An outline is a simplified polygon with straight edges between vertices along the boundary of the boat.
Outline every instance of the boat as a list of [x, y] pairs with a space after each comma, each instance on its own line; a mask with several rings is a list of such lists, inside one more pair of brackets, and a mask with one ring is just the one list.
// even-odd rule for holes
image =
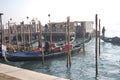
[[118, 37], [101, 37], [101, 38], [104, 42], [108, 42], [113, 44], [117, 44], [120, 45], [120, 38]]
[[[5, 55], [6, 59], [9, 61], [33, 61], [42, 60], [42, 52], [40, 51], [27, 51], [23, 52], [19, 51], [20, 52], [8, 52], [10, 53], [6, 52]], [[44, 54], [44, 59], [47, 60], [45, 59], [55, 58], [63, 56], [66, 56], [67, 55], [67, 51], [58, 51], [60, 52], [55, 52], [53, 53], [49, 52], [46, 54]], [[80, 50], [82, 46], [80, 47], [75, 47], [71, 50], [72, 52], [70, 53], [76, 52]]]
[[[4, 54], [6, 55], [6, 59], [9, 61], [35, 61], [40, 60], [41, 62], [42, 58], [42, 52], [40, 51], [33, 51], [27, 52], [29, 51], [25, 52], [20, 52], [8, 53]], [[44, 59], [47, 60], [45, 59], [55, 58], [63, 56], [66, 56], [67, 55], [67, 51], [61, 51], [57, 52], [51, 53], [50, 52], [44, 55]], [[72, 48], [72, 53], [75, 52], [79, 51], [81, 48], [82, 47], [77, 47], [73, 49]]]
[[[5, 52], [5, 56], [4, 57], [9, 61], [36, 61], [40, 60], [41, 62], [42, 58], [42, 52], [37, 50], [38, 51], [28, 51], [20, 52], [22, 51], [14, 52]], [[61, 50], [63, 51], [52, 52], [48, 52], [44, 54], [44, 59], [47, 60], [45, 59], [55, 58], [63, 56], [67, 56], [67, 50]], [[70, 53], [79, 52], [82, 46], [83, 45], [75, 47], [71, 50], [72, 52]]]
[[[14, 62], [19, 61], [41, 61], [42, 59], [42, 51], [38, 50], [34, 50], [36, 51], [27, 51], [21, 52], [23, 51], [11, 52], [5, 52], [5, 50], [3, 54], [5, 58], [6, 59], [9, 61], [16, 61]], [[50, 51], [46, 53], [44, 53], [44, 58], [45, 60], [50, 59], [51, 59], [63, 56], [67, 56], [68, 50], [67, 52], [67, 48], [70, 46], [67, 45], [63, 47], [61, 51], [60, 47], [59, 50], [55, 51], [50, 52], [52, 51]], [[77, 44], [73, 45], [71, 48], [71, 54], [73, 54], [77, 52], [79, 52], [83, 45], [83, 43], [84, 43], [88, 42], [92, 39], [90, 38], [88, 39], [84, 42]], [[55, 49], [57, 49], [56, 47]]]

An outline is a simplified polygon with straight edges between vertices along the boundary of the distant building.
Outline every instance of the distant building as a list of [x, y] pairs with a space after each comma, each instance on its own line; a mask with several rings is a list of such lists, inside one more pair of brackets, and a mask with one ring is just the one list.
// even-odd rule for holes
[[[8, 35], [10, 32], [11, 36], [13, 35], [15, 39], [16, 31], [17, 29], [18, 36], [21, 40], [21, 35], [24, 33], [27, 37], [28, 38], [30, 31], [32, 35], [32, 37], [33, 39], [37, 37], [39, 37], [39, 31], [40, 33], [39, 24], [34, 23], [30, 24], [24, 24], [24, 22], [21, 22], [21, 23], [17, 25], [14, 24], [10, 24], [9, 27], [9, 31], [7, 27], [4, 31], [5, 37], [6, 38], [8, 38]], [[44, 33], [42, 33], [44, 37], [48, 40], [50, 40], [50, 35], [52, 29], [52, 36], [53, 40], [57, 40], [55, 39], [62, 40], [60, 39], [65, 40], [67, 32], [67, 22], [52, 22], [50, 23], [49, 23], [44, 26], [42, 26], [42, 30], [43, 28], [42, 32]], [[87, 33], [92, 33], [93, 31], [93, 21], [72, 21], [74, 22], [70, 22], [70, 36], [75, 36], [77, 38], [83, 37], [83, 33], [85, 30], [85, 35], [89, 34]]]
[[[93, 31], [93, 21], [72, 21], [74, 22], [70, 22], [70, 33], [74, 33], [74, 35], [76, 35], [78, 37], [82, 37], [83, 36], [83, 32], [84, 30], [86, 34], [88, 33], [92, 33]], [[67, 23], [68, 22], [52, 22], [48, 24], [50, 29], [51, 28], [52, 28], [52, 32], [65, 32], [66, 31]], [[85, 30], [84, 29], [85, 27]]]

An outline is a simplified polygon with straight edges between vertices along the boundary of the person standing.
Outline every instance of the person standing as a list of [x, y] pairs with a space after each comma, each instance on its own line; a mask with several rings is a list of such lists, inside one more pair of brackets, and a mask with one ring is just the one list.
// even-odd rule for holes
[[102, 31], [102, 35], [104, 38], [105, 34], [105, 28], [103, 26]]
[[48, 52], [49, 52], [49, 43], [46, 39], [45, 41], [45, 53]]

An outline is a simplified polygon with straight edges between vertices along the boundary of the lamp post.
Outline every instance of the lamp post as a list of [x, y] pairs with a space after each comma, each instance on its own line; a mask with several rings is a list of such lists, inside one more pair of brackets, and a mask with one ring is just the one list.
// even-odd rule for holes
[[50, 14], [48, 14], [49, 20], [49, 27], [51, 28], [50, 33], [50, 42], [52, 45], [52, 26], [50, 24]]
[[26, 16], [27, 20], [29, 19], [28, 15], [27, 18]]
[[[29, 50], [31, 50], [30, 46], [31, 44], [31, 26], [32, 25], [27, 25], [28, 33], [28, 40], [29, 46]], [[26, 17], [27, 19], [28, 24], [29, 24], [29, 20], [28, 22], [29, 17], [28, 16]]]
[[12, 18], [10, 18], [10, 21], [12, 21]]
[[29, 20], [28, 22], [29, 17], [27, 15], [26, 19], [27, 17], [27, 22], [29, 25]]
[[50, 22], [50, 14], [48, 14], [49, 20], [49, 24]]

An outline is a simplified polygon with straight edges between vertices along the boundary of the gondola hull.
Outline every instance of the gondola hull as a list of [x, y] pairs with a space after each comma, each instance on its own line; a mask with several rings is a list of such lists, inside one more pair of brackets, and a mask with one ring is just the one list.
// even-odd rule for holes
[[[42, 59], [42, 52], [38, 51], [27, 51], [25, 52], [6, 52], [4, 58], [8, 60], [9, 61], [41, 61]], [[55, 52], [50, 52], [44, 53], [44, 59], [46, 60], [60, 57], [65, 56], [63, 57], [67, 56], [68, 52], [68, 51], [63, 49], [63, 50]], [[89, 38], [83, 42], [75, 45], [69, 50], [71, 50], [71, 54], [78, 53], [83, 46], [83, 44], [89, 42], [91, 39], [91, 37]]]
[[111, 38], [105, 37], [100, 38], [105, 42], [108, 42], [114, 44], [120, 45], [120, 38], [118, 37], [113, 37]]
[[[42, 53], [40, 51], [34, 52], [36, 51], [32, 52], [17, 52], [11, 53], [13, 52], [9, 53], [6, 53], [6, 59], [9, 61], [41, 61], [42, 59]], [[44, 54], [44, 59], [46, 60], [60, 57], [65, 56], [67, 56], [67, 51], [59, 51], [61, 52], [50, 53]], [[73, 54], [80, 51], [81, 47], [76, 47], [72, 49], [71, 52]]]

